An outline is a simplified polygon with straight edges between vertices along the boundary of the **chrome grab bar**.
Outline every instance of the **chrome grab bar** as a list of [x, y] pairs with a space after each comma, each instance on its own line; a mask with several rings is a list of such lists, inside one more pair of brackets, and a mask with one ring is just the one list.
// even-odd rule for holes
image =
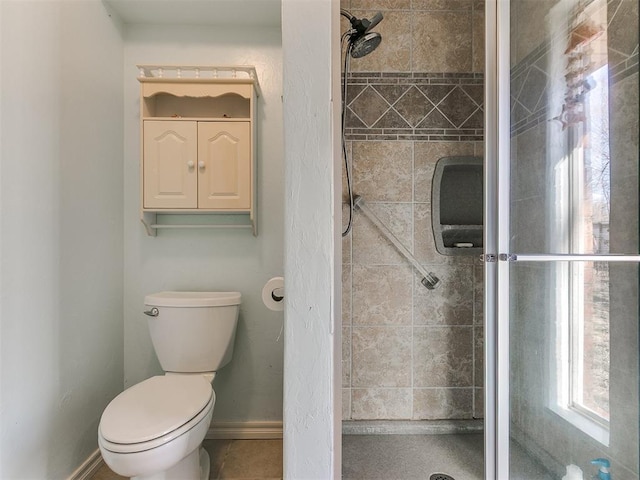
[[362, 212], [396, 248], [423, 276], [421, 282], [423, 286], [430, 290], [432, 290], [440, 286], [441, 282], [432, 272], [428, 272], [417, 260], [410, 252], [381, 220], [377, 217], [365, 203], [361, 196], [357, 195], [354, 198], [354, 207]]

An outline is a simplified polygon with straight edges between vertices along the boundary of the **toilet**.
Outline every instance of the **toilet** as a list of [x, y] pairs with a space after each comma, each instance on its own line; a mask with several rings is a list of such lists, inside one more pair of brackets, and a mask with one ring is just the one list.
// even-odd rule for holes
[[209, 478], [209, 456], [201, 446], [210, 425], [216, 397], [212, 385], [216, 372], [230, 361], [232, 356], [241, 295], [237, 292], [161, 292], [145, 296], [145, 311], [154, 348], [165, 375], [151, 377], [129, 388], [113, 399], [102, 414], [98, 432], [98, 443], [104, 461], [117, 474], [139, 480], [203, 480]]

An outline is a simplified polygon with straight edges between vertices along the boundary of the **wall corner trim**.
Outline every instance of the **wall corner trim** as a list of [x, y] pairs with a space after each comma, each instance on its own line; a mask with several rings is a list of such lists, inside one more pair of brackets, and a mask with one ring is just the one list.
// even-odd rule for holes
[[99, 449], [96, 449], [68, 478], [67, 480], [88, 480], [92, 478], [104, 463]]
[[212, 423], [205, 438], [208, 439], [283, 439], [283, 421], [250, 421], [248, 422], [218, 422]]

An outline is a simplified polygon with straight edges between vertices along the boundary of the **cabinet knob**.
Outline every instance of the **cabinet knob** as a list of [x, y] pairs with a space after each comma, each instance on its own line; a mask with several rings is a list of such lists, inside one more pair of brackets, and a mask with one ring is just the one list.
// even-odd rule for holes
[[204, 169], [205, 167], [205, 163], [204, 161], [200, 161], [198, 162], [198, 166], [200, 169]]
[[187, 164], [188, 168], [190, 169], [194, 168], [195, 164], [194, 161], [188, 161]]

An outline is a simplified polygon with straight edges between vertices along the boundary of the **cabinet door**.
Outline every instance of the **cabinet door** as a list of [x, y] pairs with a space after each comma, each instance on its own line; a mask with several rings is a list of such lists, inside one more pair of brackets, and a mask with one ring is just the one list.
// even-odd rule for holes
[[188, 121], [144, 121], [143, 130], [143, 192], [143, 204], [145, 209], [160, 208], [173, 209], [190, 208], [197, 209], [197, 123]]
[[251, 189], [252, 175], [250, 122], [198, 122], [198, 208], [206, 209], [246, 210], [251, 208]]

